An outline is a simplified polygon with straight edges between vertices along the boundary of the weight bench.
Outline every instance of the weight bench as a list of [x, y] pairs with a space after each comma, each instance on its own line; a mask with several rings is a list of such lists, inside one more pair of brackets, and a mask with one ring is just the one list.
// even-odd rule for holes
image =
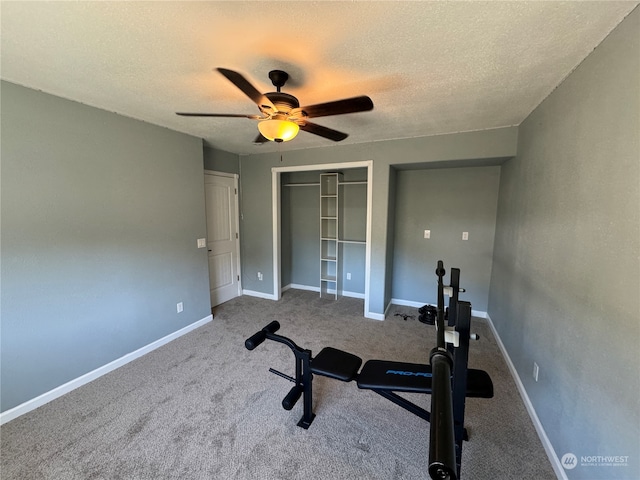
[[[282, 401], [282, 407], [289, 411], [303, 395], [303, 415], [297, 425], [308, 430], [315, 417], [313, 412], [312, 391], [313, 375], [320, 375], [347, 383], [355, 380], [359, 389], [373, 391], [430, 423], [431, 413], [396, 393], [410, 393], [433, 394], [433, 382], [432, 365], [380, 360], [368, 360], [362, 367], [362, 359], [356, 355], [331, 347], [324, 347], [315, 358], [310, 350], [300, 348], [292, 340], [274, 333], [281, 327], [275, 320], [245, 341], [246, 348], [251, 351], [267, 339], [288, 345], [295, 355], [295, 378], [273, 369], [268, 370], [295, 384]], [[468, 368], [468, 356], [470, 335], [471, 303], [458, 301], [459, 270], [454, 268], [451, 272], [449, 319], [449, 328], [454, 334], [455, 348], [451, 345], [442, 350], [452, 358], [450, 383], [452, 398], [453, 426], [455, 441], [455, 460], [459, 477], [463, 440], [469, 440], [464, 424], [465, 398], [493, 398], [493, 383], [487, 372]]]
[[[425, 420], [430, 421], [430, 412], [400, 396], [395, 392], [432, 394], [432, 374], [431, 365], [381, 360], [368, 360], [361, 369], [362, 359], [356, 355], [331, 347], [324, 347], [317, 356], [313, 357], [311, 351], [300, 348], [291, 340], [274, 333], [281, 327], [278, 322], [274, 321], [244, 343], [251, 351], [267, 338], [290, 346], [296, 357], [296, 373], [295, 378], [272, 369], [270, 371], [296, 384], [283, 400], [282, 407], [290, 411], [304, 393], [303, 416], [297, 425], [308, 429], [315, 416], [312, 411], [312, 389], [313, 375], [320, 375], [347, 383], [356, 380], [358, 388], [364, 390], [371, 390]], [[460, 331], [468, 333], [461, 336], [461, 341], [454, 354], [454, 366], [452, 376], [455, 421], [457, 425], [464, 425], [464, 401], [466, 397], [481, 398], [493, 398], [493, 385], [490, 377], [485, 371], [467, 368], [468, 357], [469, 329], [471, 306], [468, 302], [458, 302], [459, 310], [457, 314]], [[467, 433], [461, 430], [461, 435], [467, 440]]]

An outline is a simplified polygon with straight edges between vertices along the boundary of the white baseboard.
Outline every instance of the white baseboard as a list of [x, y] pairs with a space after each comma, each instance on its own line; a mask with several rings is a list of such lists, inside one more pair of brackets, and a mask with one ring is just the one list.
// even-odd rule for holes
[[384, 321], [386, 317], [386, 313], [384, 314], [375, 313], [371, 312], [367, 312], [364, 317], [375, 320]]
[[164, 337], [119, 358], [107, 364], [53, 389], [47, 392], [4, 412], [0, 413], [0, 425], [10, 421], [39, 407], [122, 366], [158, 348], [183, 335], [209, 322], [213, 319], [213, 315], [209, 315], [202, 319]]
[[[394, 298], [391, 298], [390, 304], [401, 306], [407, 306], [417, 308], [421, 307], [428, 304], [433, 305], [428, 303], [423, 302], [419, 302]], [[486, 311], [472, 310], [472, 316], [482, 318], [488, 318], [488, 315]], [[387, 310], [390, 309], [388, 305]]]
[[[290, 284], [281, 288], [281, 292], [291, 289], [305, 290], [306, 291], [321, 292], [319, 287], [297, 284]], [[346, 297], [364, 299], [364, 294], [362, 293], [347, 291], [343, 290], [339, 295]], [[326, 293], [335, 294], [335, 289], [328, 289]]]
[[387, 306], [387, 311], [390, 307], [390, 305], [407, 306], [416, 308], [420, 308], [426, 304], [423, 302], [419, 302], [406, 300], [402, 299], [392, 298], [388, 307]]
[[260, 298], [271, 300], [276, 300], [275, 295], [266, 293], [249, 290], [243, 289], [241, 294], [245, 295]]
[[362, 293], [357, 292], [345, 291], [343, 289], [342, 294], [342, 296], [353, 298], [364, 299], [365, 297], [366, 296]]
[[566, 473], [543, 427], [516, 369], [510, 358], [508, 353], [488, 313], [484, 312], [489, 325], [518, 389], [518, 390], [545, 450], [555, 472], [558, 478], [562, 480], [568, 480]]
[[289, 284], [284, 287], [282, 287], [281, 291], [283, 292], [290, 289], [294, 289], [303, 290], [307, 291], [320, 292], [320, 288], [318, 287], [305, 285], [297, 284]]

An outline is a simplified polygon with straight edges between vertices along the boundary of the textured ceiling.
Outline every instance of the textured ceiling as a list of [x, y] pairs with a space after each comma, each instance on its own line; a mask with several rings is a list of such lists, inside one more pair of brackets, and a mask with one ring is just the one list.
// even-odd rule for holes
[[371, 96], [376, 107], [370, 112], [314, 119], [316, 123], [351, 134], [343, 143], [356, 143], [494, 128], [518, 124], [568, 75], [639, 2], [592, 1], [436, 2], [279, 2], [4, 2], [0, 3], [1, 29], [1, 77], [5, 80], [204, 138], [213, 147], [240, 154], [318, 147], [335, 143], [302, 131], [294, 141], [283, 144], [252, 145], [257, 132], [256, 121], [242, 118], [186, 118], [175, 116], [176, 111], [216, 112], [250, 114], [259, 113], [254, 103], [214, 69], [222, 66], [241, 72], [262, 92], [274, 90], [266, 74], [273, 69], [287, 70], [291, 77], [283, 91], [297, 96], [303, 106], [363, 94]]

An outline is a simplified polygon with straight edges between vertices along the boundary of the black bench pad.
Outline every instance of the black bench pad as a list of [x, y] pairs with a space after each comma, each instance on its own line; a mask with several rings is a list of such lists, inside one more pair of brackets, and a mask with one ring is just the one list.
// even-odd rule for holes
[[362, 389], [370, 389], [389, 390], [405, 392], [431, 393], [431, 386], [432, 374], [430, 365], [378, 360], [369, 360], [365, 364], [357, 380], [358, 387]]
[[[400, 392], [431, 393], [432, 373], [430, 365], [378, 360], [369, 360], [365, 364], [358, 377], [357, 383], [359, 388], [363, 389], [396, 391]], [[493, 385], [490, 377], [484, 370], [468, 369], [467, 374], [467, 397], [486, 398], [493, 398]]]
[[359, 369], [362, 363], [362, 359], [352, 354], [330, 347], [324, 347], [317, 356], [312, 359], [311, 364], [311, 373], [325, 376], [346, 382], [353, 380], [356, 376]]

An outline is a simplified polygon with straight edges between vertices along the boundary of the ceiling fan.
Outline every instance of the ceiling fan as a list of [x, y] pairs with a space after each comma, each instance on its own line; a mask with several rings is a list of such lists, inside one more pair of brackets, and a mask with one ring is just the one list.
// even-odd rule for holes
[[374, 104], [368, 96], [361, 96], [313, 105], [301, 107], [297, 97], [280, 91], [290, 76], [285, 72], [280, 70], [269, 71], [269, 77], [276, 88], [276, 92], [261, 93], [244, 77], [240, 73], [222, 68], [216, 69], [251, 99], [258, 107], [260, 114], [253, 115], [247, 114], [193, 113], [179, 112], [176, 115], [196, 117], [236, 117], [253, 119], [259, 121], [258, 126], [259, 133], [253, 143], [261, 144], [269, 141], [282, 142], [295, 138], [299, 129], [337, 142], [347, 138], [348, 134], [307, 121], [312, 118], [373, 110]]

